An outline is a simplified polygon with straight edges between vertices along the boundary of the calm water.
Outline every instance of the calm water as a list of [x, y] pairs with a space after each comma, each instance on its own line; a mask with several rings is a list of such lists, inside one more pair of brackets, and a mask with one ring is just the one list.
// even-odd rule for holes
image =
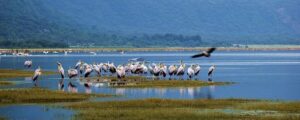
[[[79, 59], [89, 63], [97, 62], [97, 63], [110, 61], [115, 63], [115, 65], [120, 64], [127, 63], [128, 59], [138, 57], [142, 57], [148, 61], [158, 63], [160, 62], [168, 65], [173, 64], [178, 64], [181, 59], [187, 64], [197, 63], [201, 65], [200, 79], [207, 80], [207, 75], [208, 67], [213, 64], [217, 65], [213, 80], [216, 81], [227, 81], [236, 82], [237, 84], [225, 86], [210, 86], [206, 87], [182, 88], [123, 88], [93, 87], [90, 89], [86, 89], [79, 80], [72, 80], [72, 82], [78, 86], [78, 91], [81, 92], [104, 93], [113, 94], [121, 94], [125, 96], [118, 98], [112, 98], [118, 100], [125, 99], [152, 98], [192, 99], [207, 98], [213, 99], [216, 98], [244, 98], [267, 99], [294, 100], [300, 100], [300, 73], [300, 51], [234, 51], [218, 51], [210, 58], [191, 59], [190, 56], [196, 52], [128, 52], [122, 55], [116, 52], [107, 52], [97, 53], [97, 55], [92, 55], [88, 53], [72, 53], [67, 55], [59, 54], [54, 54], [42, 55], [36, 54], [32, 56], [24, 57], [4, 56], [0, 57], [0, 68], [20, 69], [24, 69], [23, 64], [25, 60], [32, 59], [33, 63], [32, 70], [38, 66], [41, 66], [43, 70], [57, 70], [56, 61], [60, 61], [63, 65], [66, 71], [70, 66], [74, 66]], [[53, 75], [48, 77], [44, 76], [39, 80], [39, 86], [51, 89], [58, 89], [59, 75]], [[13, 80], [18, 84], [13, 87], [34, 87], [30, 78], [18, 78]], [[65, 87], [69, 81], [69, 79], [64, 79]], [[67, 91], [66, 86], [64, 91]]]
[[0, 107], [0, 113], [1, 117], [10, 118], [8, 119], [15, 120], [62, 120], [71, 119], [74, 112], [70, 110], [59, 108], [55, 108], [46, 106], [30, 105], [11, 105], [13, 106], [8, 106]]

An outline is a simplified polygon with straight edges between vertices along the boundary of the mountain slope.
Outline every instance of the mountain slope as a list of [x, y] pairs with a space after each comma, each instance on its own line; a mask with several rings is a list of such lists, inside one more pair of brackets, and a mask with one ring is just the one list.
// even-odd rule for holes
[[[82, 0], [0, 0], [0, 40], [11, 40], [15, 41], [32, 40], [46, 40], [56, 42], [67, 43], [71, 45], [96, 43], [95, 44], [101, 46], [128, 46], [139, 47], [147, 45], [154, 46], [161, 46], [165, 45], [174, 46], [198, 46], [202, 45], [239, 43], [257, 44], [300, 44], [300, 17], [299, 10], [300, 2], [292, 0], [188, 0], [143, 0], [139, 1], [135, 0], [90, 0], [86, 1]], [[173, 41], [166, 38], [148, 40], [145, 36], [156, 38], [155, 36], [164, 36], [168, 33], [177, 36], [175, 44], [167, 44]], [[201, 38], [189, 44], [185, 42], [186, 38], [194, 38], [200, 34]], [[179, 37], [183, 35], [185, 39]], [[156, 45], [153, 43], [161, 43]]]

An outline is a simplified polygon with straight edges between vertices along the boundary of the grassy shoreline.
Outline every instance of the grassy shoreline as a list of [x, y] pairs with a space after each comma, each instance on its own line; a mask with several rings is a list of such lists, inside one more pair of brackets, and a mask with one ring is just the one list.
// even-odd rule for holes
[[101, 102], [85, 102], [65, 104], [66, 108], [74, 110], [79, 112], [75, 115], [75, 119], [106, 119], [110, 120], [114, 119], [127, 120], [140, 120], [138, 119], [149, 120], [157, 119], [168, 120], [180, 119], [199, 120], [228, 119], [246, 119], [250, 120], [255, 119], [265, 120], [276, 119], [295, 119], [295, 120], [300, 118], [300, 102], [290, 102], [270, 101], [258, 100], [236, 99], [222, 99], [210, 100], [206, 99], [190, 100], [181, 100], [159, 99], [146, 99], [142, 100], [115, 101]]
[[19, 89], [4, 89], [0, 90], [0, 105], [16, 104], [35, 103], [49, 103], [68, 102], [75, 102], [88, 100], [89, 98], [96, 97], [110, 97], [114, 95], [100, 94], [95, 94], [75, 93], [68, 93], [63, 91], [51, 90], [44, 89], [40, 88], [21, 88]]
[[[47, 51], [52, 52], [56, 51], [59, 52], [70, 51], [70, 50], [74, 52], [88, 52], [92, 51], [105, 52], [109, 52], [128, 51], [200, 51], [205, 50], [209, 47], [163, 47], [143, 48], [136, 48], [116, 47], [102, 47], [82, 48], [75, 48], [72, 47], [68, 48], [19, 48], [5, 49], [1, 49], [0, 47], [0, 52], [4, 53], [5, 52], [10, 52], [13, 50], [20, 50], [20, 51], [24, 50], [28, 50], [31, 52], [40, 52]], [[248, 48], [242, 47], [218, 47], [218, 50], [223, 51], [238, 51], [242, 50], [247, 51], [266, 50], [300, 50], [300, 45], [248, 45]]]
[[[6, 79], [21, 77], [32, 77], [34, 73], [34, 71], [17, 70], [7, 69], [0, 69], [0, 86], [7, 86], [14, 85], [15, 83], [11, 81], [10, 81]], [[41, 74], [45, 75], [49, 75], [56, 74], [56, 72], [48, 71], [43, 71], [43, 73]]]
[[[34, 73], [34, 71], [17, 70], [9, 69], [0, 69], [0, 80], [8, 79], [9, 78], [24, 77], [32, 77]], [[42, 75], [49, 75], [56, 74], [56, 72], [50, 71], [42, 71]]]

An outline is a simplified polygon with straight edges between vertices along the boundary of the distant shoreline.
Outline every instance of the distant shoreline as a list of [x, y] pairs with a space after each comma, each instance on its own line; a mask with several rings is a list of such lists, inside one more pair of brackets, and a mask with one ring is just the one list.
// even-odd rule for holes
[[[69, 51], [76, 52], [89, 52], [93, 51], [102, 52], [117, 52], [126, 51], [124, 52], [131, 51], [145, 51], [143, 52], [152, 51], [200, 51], [205, 50], [209, 47], [170, 47], [162, 48], [163, 47], [152, 48], [106, 48], [97, 47], [93, 48], [74, 48], [70, 47], [72, 48], [13, 48], [9, 49], [5, 48], [0, 48], [0, 52], [3, 53], [10, 53], [17, 50], [21, 52], [27, 51], [34, 52], [41, 52], [45, 51], [54, 52], [54, 51], [59, 52]], [[262, 51], [288, 50], [300, 50], [300, 45], [248, 45], [248, 48], [242, 47], [217, 47], [218, 50], [223, 51]]]

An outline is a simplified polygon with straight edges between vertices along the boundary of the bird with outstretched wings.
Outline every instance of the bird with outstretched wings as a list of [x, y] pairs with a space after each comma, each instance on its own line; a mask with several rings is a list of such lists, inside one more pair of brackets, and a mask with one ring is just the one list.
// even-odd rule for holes
[[211, 53], [215, 51], [217, 49], [215, 48], [209, 48], [209, 49], [200, 53], [194, 55], [190, 57], [193, 57], [191, 58], [204, 57], [202, 56], [206, 57], [210, 57]]

